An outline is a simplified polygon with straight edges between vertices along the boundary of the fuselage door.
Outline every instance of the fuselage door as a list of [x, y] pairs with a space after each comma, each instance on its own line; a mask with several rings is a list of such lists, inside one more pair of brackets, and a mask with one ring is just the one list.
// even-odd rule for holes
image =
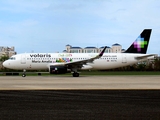
[[26, 56], [27, 55], [23, 54], [21, 56], [21, 64], [26, 64]]
[[122, 53], [122, 63], [127, 63], [127, 55]]

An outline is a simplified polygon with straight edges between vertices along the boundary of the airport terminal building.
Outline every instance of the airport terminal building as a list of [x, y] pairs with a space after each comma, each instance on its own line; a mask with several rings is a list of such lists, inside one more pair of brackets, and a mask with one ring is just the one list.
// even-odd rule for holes
[[[104, 47], [105, 46], [103, 46], [99, 48], [95, 47], [90, 47], [92, 46], [83, 48], [79, 47], [73, 47], [70, 45], [66, 45], [66, 50], [62, 51], [68, 53], [98, 53], [102, 51]], [[113, 44], [112, 47], [107, 46], [107, 50], [106, 48], [105, 53], [120, 53], [125, 51], [126, 50], [122, 49], [122, 46], [120, 44], [116, 43], [117, 44]]]

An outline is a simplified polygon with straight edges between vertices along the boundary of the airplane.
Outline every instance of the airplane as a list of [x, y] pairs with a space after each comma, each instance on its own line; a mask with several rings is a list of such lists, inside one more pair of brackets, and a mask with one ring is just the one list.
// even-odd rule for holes
[[122, 67], [134, 64], [140, 62], [138, 61], [143, 61], [149, 59], [155, 55], [151, 54], [146, 54], [149, 42], [152, 29], [144, 29], [140, 35], [138, 37], [125, 52], [121, 53], [105, 53], [106, 47], [104, 47], [102, 51], [99, 53], [26, 53], [14, 55], [7, 60], [3, 62], [3, 66], [10, 69], [21, 70], [23, 70], [22, 78], [26, 76], [26, 70], [49, 70], [50, 74], [61, 74], [66, 73], [69, 69], [72, 73], [73, 77], [79, 77], [79, 73], [78, 70], [104, 70]]

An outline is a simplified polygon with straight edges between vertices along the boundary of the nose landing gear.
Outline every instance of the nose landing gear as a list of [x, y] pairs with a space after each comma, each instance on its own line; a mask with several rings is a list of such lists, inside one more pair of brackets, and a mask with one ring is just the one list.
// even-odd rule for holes
[[26, 77], [26, 70], [24, 68], [23, 72], [22, 77]]

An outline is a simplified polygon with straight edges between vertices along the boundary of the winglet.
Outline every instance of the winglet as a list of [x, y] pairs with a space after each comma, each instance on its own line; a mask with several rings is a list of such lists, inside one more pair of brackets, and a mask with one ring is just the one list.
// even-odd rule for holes
[[99, 57], [103, 56], [104, 53], [107, 47], [105, 46], [104, 48], [98, 56]]
[[107, 47], [106, 45], [101, 52], [95, 57], [90, 59], [91, 60], [97, 59], [103, 56], [104, 53]]

